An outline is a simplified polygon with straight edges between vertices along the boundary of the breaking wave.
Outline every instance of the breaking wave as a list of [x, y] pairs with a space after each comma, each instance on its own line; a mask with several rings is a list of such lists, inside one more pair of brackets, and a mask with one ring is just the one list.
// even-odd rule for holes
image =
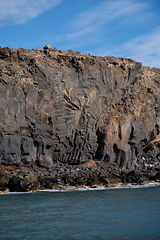
[[125, 189], [132, 189], [145, 188], [156, 187], [160, 186], [160, 182], [150, 182], [152, 183], [142, 184], [144, 185], [132, 184], [121, 184], [121, 183], [116, 186], [110, 187], [101, 186], [95, 187], [91, 187], [85, 186], [87, 187], [78, 187], [80, 188], [72, 187], [67, 187], [64, 189], [47, 189], [35, 191], [25, 192], [8, 192], [0, 193], [0, 197], [2, 195], [18, 195], [27, 194], [31, 194], [39, 192], [61, 192], [78, 191], [100, 191], [104, 190]]

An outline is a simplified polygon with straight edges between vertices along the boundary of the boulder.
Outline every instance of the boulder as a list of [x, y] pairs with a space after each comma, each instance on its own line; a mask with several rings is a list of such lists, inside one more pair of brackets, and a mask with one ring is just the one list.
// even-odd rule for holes
[[25, 192], [26, 190], [25, 188], [24, 190], [23, 183], [22, 178], [21, 178], [17, 176], [13, 176], [9, 181], [9, 190], [12, 192]]
[[48, 44], [47, 43], [44, 47], [44, 51], [46, 49], [51, 49], [51, 46]]
[[0, 179], [0, 191], [5, 191], [8, 187], [8, 181], [5, 176], [1, 176]]
[[40, 184], [38, 180], [37, 181], [37, 176], [35, 174], [31, 173], [30, 173], [24, 177], [23, 180], [23, 185], [22, 185], [25, 190], [29, 191], [33, 190], [37, 190], [40, 186]]

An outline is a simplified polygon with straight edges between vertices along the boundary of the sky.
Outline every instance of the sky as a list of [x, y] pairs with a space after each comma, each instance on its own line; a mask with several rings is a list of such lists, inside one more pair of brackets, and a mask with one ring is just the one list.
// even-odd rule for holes
[[105, 56], [109, 55], [119, 57], [125, 57], [134, 59], [138, 62], [142, 62], [143, 66], [160, 67], [160, 0], [0, 0], [0, 46], [3, 47], [17, 48], [22, 47], [28, 49], [43, 48], [47, 43], [53, 48], [57, 48], [63, 51], [70, 49], [77, 51], [83, 54], [88, 53], [97, 56]]

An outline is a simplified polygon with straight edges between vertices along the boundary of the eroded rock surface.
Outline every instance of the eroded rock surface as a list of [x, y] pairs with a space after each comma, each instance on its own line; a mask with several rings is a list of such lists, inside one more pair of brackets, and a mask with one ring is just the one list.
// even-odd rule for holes
[[[158, 163], [160, 158], [160, 149], [158, 144], [151, 141], [159, 135], [160, 117], [160, 69], [156, 69], [145, 67], [131, 59], [119, 58], [109, 56], [105, 57], [96, 57], [89, 54], [85, 55], [70, 50], [66, 51], [62, 51], [45, 46], [44, 50], [39, 49], [33, 50], [0, 48], [0, 163], [7, 165], [27, 165], [33, 162], [39, 166], [50, 168], [57, 162], [66, 163], [72, 165], [76, 165], [83, 164], [91, 160], [100, 161], [100, 167], [116, 164], [119, 168], [126, 169], [130, 169], [134, 168], [144, 160]], [[13, 179], [15, 181], [21, 180]]]

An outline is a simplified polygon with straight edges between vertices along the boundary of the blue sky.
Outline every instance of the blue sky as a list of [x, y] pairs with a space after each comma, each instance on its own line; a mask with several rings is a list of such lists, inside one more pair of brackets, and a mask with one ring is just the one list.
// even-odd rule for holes
[[0, 46], [14, 48], [23, 47], [28, 49], [37, 48], [43, 48], [44, 44], [48, 44], [53, 48], [55, 47], [61, 50], [65, 50], [70, 49], [78, 51], [82, 53], [90, 53], [94, 55], [104, 56], [108, 55], [131, 58], [142, 63], [147, 66], [156, 67], [160, 67], [160, 0], [0, 0]]

